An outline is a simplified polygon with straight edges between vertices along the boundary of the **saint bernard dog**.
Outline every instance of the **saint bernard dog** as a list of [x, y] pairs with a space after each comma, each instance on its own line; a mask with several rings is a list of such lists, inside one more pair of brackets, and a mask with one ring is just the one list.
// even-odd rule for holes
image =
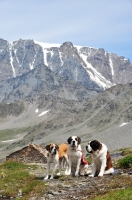
[[53, 179], [54, 178], [54, 174], [56, 170], [58, 165], [59, 165], [59, 173], [56, 175], [60, 175], [61, 173], [61, 163], [63, 159], [64, 159], [64, 160], [66, 164], [66, 168], [65, 173], [67, 173], [68, 162], [68, 158], [67, 154], [68, 150], [68, 145], [66, 144], [60, 144], [59, 146], [55, 144], [50, 144], [45, 147], [48, 152], [47, 155], [47, 170], [46, 177], [43, 179], [47, 180], [49, 178], [50, 164], [53, 163], [53, 169], [51, 174], [50, 179]]
[[112, 161], [106, 145], [96, 140], [92, 140], [94, 141], [90, 141], [86, 147], [87, 152], [91, 154], [92, 159], [93, 163], [92, 168], [92, 174], [88, 176], [94, 177], [95, 176], [97, 176], [101, 177], [105, 174], [113, 174], [114, 172], [114, 168], [112, 166]]
[[67, 171], [66, 175], [70, 175], [72, 173], [73, 176], [83, 175], [87, 174], [88, 168], [88, 163], [85, 159], [83, 154], [82, 151], [80, 143], [81, 143], [81, 139], [80, 138], [76, 136], [71, 136], [73, 137], [69, 137], [67, 141], [68, 143], [68, 153], [69, 163], [69, 167]]

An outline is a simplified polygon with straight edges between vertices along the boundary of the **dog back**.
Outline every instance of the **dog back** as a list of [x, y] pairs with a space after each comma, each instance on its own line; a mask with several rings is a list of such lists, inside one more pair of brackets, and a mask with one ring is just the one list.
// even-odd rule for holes
[[68, 145], [64, 143], [59, 145], [59, 149], [58, 154], [59, 154], [59, 158], [61, 158], [65, 155], [67, 155], [68, 151]]

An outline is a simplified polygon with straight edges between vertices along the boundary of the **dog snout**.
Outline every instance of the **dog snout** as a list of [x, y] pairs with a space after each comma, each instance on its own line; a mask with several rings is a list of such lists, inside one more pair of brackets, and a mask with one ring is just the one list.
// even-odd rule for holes
[[73, 145], [75, 145], [75, 141], [73, 141]]

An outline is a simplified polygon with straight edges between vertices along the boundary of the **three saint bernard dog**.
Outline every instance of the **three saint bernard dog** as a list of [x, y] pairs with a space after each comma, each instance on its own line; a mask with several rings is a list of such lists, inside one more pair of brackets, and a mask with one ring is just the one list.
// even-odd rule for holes
[[92, 174], [90, 175], [91, 177], [98, 176], [102, 177], [105, 174], [113, 174], [114, 172], [114, 168], [112, 166], [112, 161], [106, 145], [96, 140], [92, 140], [94, 141], [90, 141], [86, 147], [87, 152], [91, 154], [92, 159], [93, 163], [92, 168]]
[[[53, 169], [51, 174], [50, 179], [54, 179], [54, 174], [56, 170], [58, 165], [59, 165], [59, 171], [58, 175], [62, 174], [61, 173], [61, 164], [62, 160], [64, 160], [66, 169], [65, 170], [65, 175], [70, 175], [72, 174], [74, 176], [85, 175], [89, 174], [88, 163], [85, 159], [80, 145], [81, 141], [80, 137], [76, 136], [72, 136], [67, 139], [68, 144], [60, 144], [59, 146], [55, 144], [50, 144], [45, 147], [48, 152], [47, 157], [47, 173], [45, 178], [43, 179], [47, 180], [49, 178], [50, 164], [53, 163]], [[86, 147], [86, 151], [91, 154], [92, 160], [93, 161], [92, 170], [91, 177], [98, 176], [102, 176], [105, 174], [112, 174], [114, 173], [114, 169], [112, 166], [112, 161], [106, 145], [96, 140], [92, 140], [94, 141], [90, 141]]]

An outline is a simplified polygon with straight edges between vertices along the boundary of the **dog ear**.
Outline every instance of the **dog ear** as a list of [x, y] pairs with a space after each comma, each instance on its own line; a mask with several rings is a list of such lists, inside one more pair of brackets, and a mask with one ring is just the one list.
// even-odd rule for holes
[[50, 151], [50, 144], [45, 147], [47, 151], [51, 152]]
[[82, 143], [81, 142], [81, 141], [80, 137], [76, 137], [78, 138], [78, 144]]
[[95, 140], [94, 140], [90, 142], [90, 146], [92, 147], [93, 151], [96, 151], [100, 149], [102, 145], [101, 144], [99, 141]]
[[56, 144], [56, 149], [59, 150], [59, 146], [57, 145]]
[[69, 137], [67, 141], [69, 145], [71, 143], [71, 139], [73, 138]]

